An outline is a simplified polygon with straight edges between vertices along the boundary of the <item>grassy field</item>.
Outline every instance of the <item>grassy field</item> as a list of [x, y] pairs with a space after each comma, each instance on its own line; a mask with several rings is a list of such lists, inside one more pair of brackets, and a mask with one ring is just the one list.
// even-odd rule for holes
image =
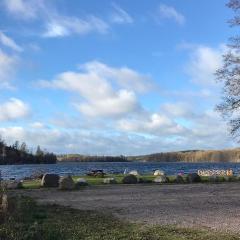
[[[78, 178], [82, 178], [86, 179], [90, 186], [91, 185], [100, 185], [104, 184], [103, 182], [103, 178], [99, 177], [92, 177], [88, 176], [84, 175], [86, 176], [74, 176], [73, 179], [76, 182]], [[25, 180], [23, 183], [23, 188], [26, 189], [33, 189], [40, 188], [41, 186], [41, 180]], [[105, 178], [112, 177], [114, 177], [119, 185], [120, 183], [121, 185], [124, 175], [117, 175], [109, 174], [111, 175], [106, 175]], [[143, 175], [139, 177], [141, 178], [145, 181], [153, 181], [156, 177], [152, 175]], [[229, 178], [220, 177], [219, 180], [219, 182], [233, 181], [239, 181], [239, 179], [235, 177]], [[210, 182], [208, 177], [201, 177], [201, 182], [204, 183], [208, 183]], [[167, 184], [173, 184], [175, 179], [175, 176], [168, 176], [169, 180], [169, 183]], [[186, 179], [187, 175], [183, 176], [185, 182], [187, 182]]]
[[6, 217], [4, 222], [0, 223], [0, 240], [78, 240], [82, 239], [87, 240], [159, 240], [206, 240], [204, 239], [213, 240], [235, 240], [240, 238], [239, 235], [216, 232], [211, 230], [187, 229], [179, 228], [172, 226], [155, 226], [147, 227], [118, 220], [112, 216], [106, 215], [91, 211], [81, 211], [55, 205], [41, 206], [36, 204], [36, 202], [30, 198], [23, 197], [21, 198], [15, 198], [10, 201], [10, 212]]

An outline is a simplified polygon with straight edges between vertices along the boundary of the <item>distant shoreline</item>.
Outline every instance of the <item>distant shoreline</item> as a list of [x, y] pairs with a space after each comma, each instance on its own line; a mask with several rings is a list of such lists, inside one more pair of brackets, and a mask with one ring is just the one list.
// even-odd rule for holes
[[58, 155], [57, 158], [58, 162], [177, 162], [196, 163], [200, 162], [204, 163], [208, 162], [211, 163], [215, 162], [217, 163], [226, 162], [231, 162], [235, 163], [240, 162], [240, 147], [235, 149], [213, 150], [189, 150], [173, 152], [164, 152], [145, 155], [131, 156], [92, 156], [77, 154], [70, 154]]

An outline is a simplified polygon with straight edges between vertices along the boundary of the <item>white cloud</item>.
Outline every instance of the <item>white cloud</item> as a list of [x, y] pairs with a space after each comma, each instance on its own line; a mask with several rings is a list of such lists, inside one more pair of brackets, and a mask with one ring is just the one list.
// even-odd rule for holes
[[28, 20], [30, 19], [34, 19], [38, 17], [39, 13], [43, 7], [44, 5], [44, 0], [3, 0], [3, 4], [10, 14], [20, 19]]
[[130, 132], [141, 133], [149, 134], [157, 136], [162, 135], [166, 136], [182, 134], [186, 129], [175, 122], [170, 118], [166, 115], [157, 113], [153, 113], [153, 114], [138, 117], [134, 119], [124, 119], [119, 121], [118, 125], [119, 129]]
[[158, 9], [157, 15], [156, 17], [158, 21], [161, 21], [161, 19], [171, 19], [178, 23], [178, 24], [183, 25], [185, 22], [186, 21], [184, 15], [176, 10], [174, 7], [168, 5], [162, 4], [161, 3]]
[[191, 50], [190, 60], [187, 65], [186, 68], [186, 72], [190, 75], [192, 83], [193, 82], [202, 85], [216, 85], [215, 76], [216, 70], [220, 68], [222, 64], [222, 56], [226, 50], [226, 46], [221, 46], [217, 48], [213, 48], [205, 46], [196, 46]]
[[77, 34], [81, 35], [90, 33], [95, 32], [102, 34], [106, 33], [109, 28], [109, 24], [102, 19], [93, 15], [88, 15], [84, 18], [73, 16], [69, 16], [60, 14], [55, 7], [48, 2], [44, 0], [4, 0], [4, 5], [8, 12], [14, 16], [18, 18], [30, 21], [37, 20], [42, 22], [44, 26], [44, 30], [40, 36], [53, 38], [54, 37], [64, 37], [69, 36], [73, 34]]
[[114, 11], [111, 15], [111, 22], [119, 24], [128, 24], [133, 23], [133, 18], [124, 10], [119, 6], [117, 4], [113, 3], [112, 5], [114, 9]]
[[193, 112], [193, 108], [192, 104], [184, 102], [177, 102], [173, 103], [165, 103], [161, 105], [161, 109], [170, 116], [173, 117], [192, 117], [194, 115]]
[[136, 92], [141, 92], [149, 88], [150, 77], [142, 75], [131, 69], [125, 67], [123, 68], [114, 68], [97, 61], [92, 62], [89, 62], [81, 66], [82, 72], [66, 72], [59, 74], [53, 81], [41, 81], [40, 85], [44, 87], [50, 87], [62, 89], [68, 91], [76, 92], [85, 100], [82, 102], [74, 103], [75, 107], [84, 114], [90, 116], [99, 116], [118, 117], [126, 114], [130, 114], [140, 110], [141, 107], [137, 99]]
[[12, 86], [10, 83], [10, 82], [13, 77], [16, 70], [16, 67], [18, 63], [18, 59], [16, 56], [12, 56], [5, 53], [0, 49], [0, 89], [3, 88], [12, 88]]
[[22, 52], [23, 50], [23, 48], [18, 45], [15, 41], [2, 32], [0, 30], [0, 43], [12, 49], [13, 50], [17, 51], [18, 52]]
[[87, 34], [91, 32], [105, 33], [107, 32], [109, 27], [107, 23], [101, 19], [94, 16], [90, 16], [85, 20], [78, 18], [74, 17], [58, 16], [49, 20], [46, 24], [46, 30], [43, 34], [44, 37], [61, 37], [68, 36], [74, 34], [81, 34], [79, 35]]
[[10, 100], [1, 104], [0, 105], [0, 121], [7, 121], [14, 120], [27, 117], [29, 115], [30, 111], [29, 107], [27, 104], [20, 100], [15, 98], [11, 98]]

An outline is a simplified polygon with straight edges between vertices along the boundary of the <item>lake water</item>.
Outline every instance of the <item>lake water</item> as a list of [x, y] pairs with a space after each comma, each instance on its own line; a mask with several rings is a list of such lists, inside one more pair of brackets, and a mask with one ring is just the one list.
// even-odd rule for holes
[[17, 179], [23, 179], [24, 177], [28, 177], [36, 173], [55, 173], [61, 175], [84, 175], [90, 171], [94, 169], [103, 169], [107, 173], [123, 173], [126, 168], [129, 171], [133, 170], [137, 170], [141, 173], [153, 173], [154, 170], [159, 169], [163, 170], [169, 175], [175, 175], [179, 173], [185, 173], [196, 172], [200, 169], [233, 169], [234, 173], [236, 174], [240, 173], [240, 163], [174, 163], [138, 162], [116, 162], [112, 163], [102, 162], [89, 162], [85, 163], [69, 162], [68, 163], [46, 164], [22, 165], [0, 165], [0, 169], [1, 173], [3, 179], [8, 179], [13, 177]]

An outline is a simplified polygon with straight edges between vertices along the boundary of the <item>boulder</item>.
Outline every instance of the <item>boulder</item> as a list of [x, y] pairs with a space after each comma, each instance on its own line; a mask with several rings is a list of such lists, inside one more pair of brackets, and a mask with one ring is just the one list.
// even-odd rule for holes
[[71, 176], [63, 176], [65, 177], [61, 177], [59, 181], [59, 189], [62, 190], [73, 190], [75, 186], [74, 182]]
[[209, 177], [209, 182], [214, 183], [220, 182], [220, 180], [219, 176], [214, 175]]
[[187, 182], [192, 183], [197, 183], [201, 182], [201, 177], [196, 173], [191, 173], [189, 174], [188, 174], [187, 178]]
[[105, 178], [104, 180], [103, 178], [103, 183], [106, 184], [116, 184], [117, 182], [115, 178]]
[[122, 180], [122, 183], [127, 184], [136, 184], [138, 181], [137, 177], [134, 175], [129, 175], [125, 176]]
[[161, 176], [165, 175], [165, 172], [161, 170], [155, 170], [153, 175], [156, 176]]
[[133, 170], [129, 172], [129, 175], [139, 176], [140, 175], [137, 170]]
[[101, 170], [97, 169], [99, 170], [93, 170], [86, 174], [89, 176], [96, 177], [100, 177], [102, 178], [107, 174], [103, 172], [105, 171]]
[[181, 175], [177, 175], [175, 181], [175, 182], [180, 184], [184, 183], [184, 179]]
[[155, 184], [156, 183], [166, 183], [170, 180], [164, 175], [162, 175], [157, 177], [154, 179]]
[[226, 181], [231, 182], [237, 181], [237, 178], [233, 176], [227, 176], [223, 179]]
[[15, 181], [7, 181], [5, 186], [7, 190], [8, 189], [19, 189], [23, 187], [22, 182], [22, 181], [17, 180]]
[[44, 187], [58, 187], [59, 185], [59, 176], [56, 174], [44, 174], [41, 181], [41, 186]]
[[88, 185], [87, 181], [83, 178], [78, 178], [75, 185], [77, 189], [78, 188], [81, 187], [88, 186]]

